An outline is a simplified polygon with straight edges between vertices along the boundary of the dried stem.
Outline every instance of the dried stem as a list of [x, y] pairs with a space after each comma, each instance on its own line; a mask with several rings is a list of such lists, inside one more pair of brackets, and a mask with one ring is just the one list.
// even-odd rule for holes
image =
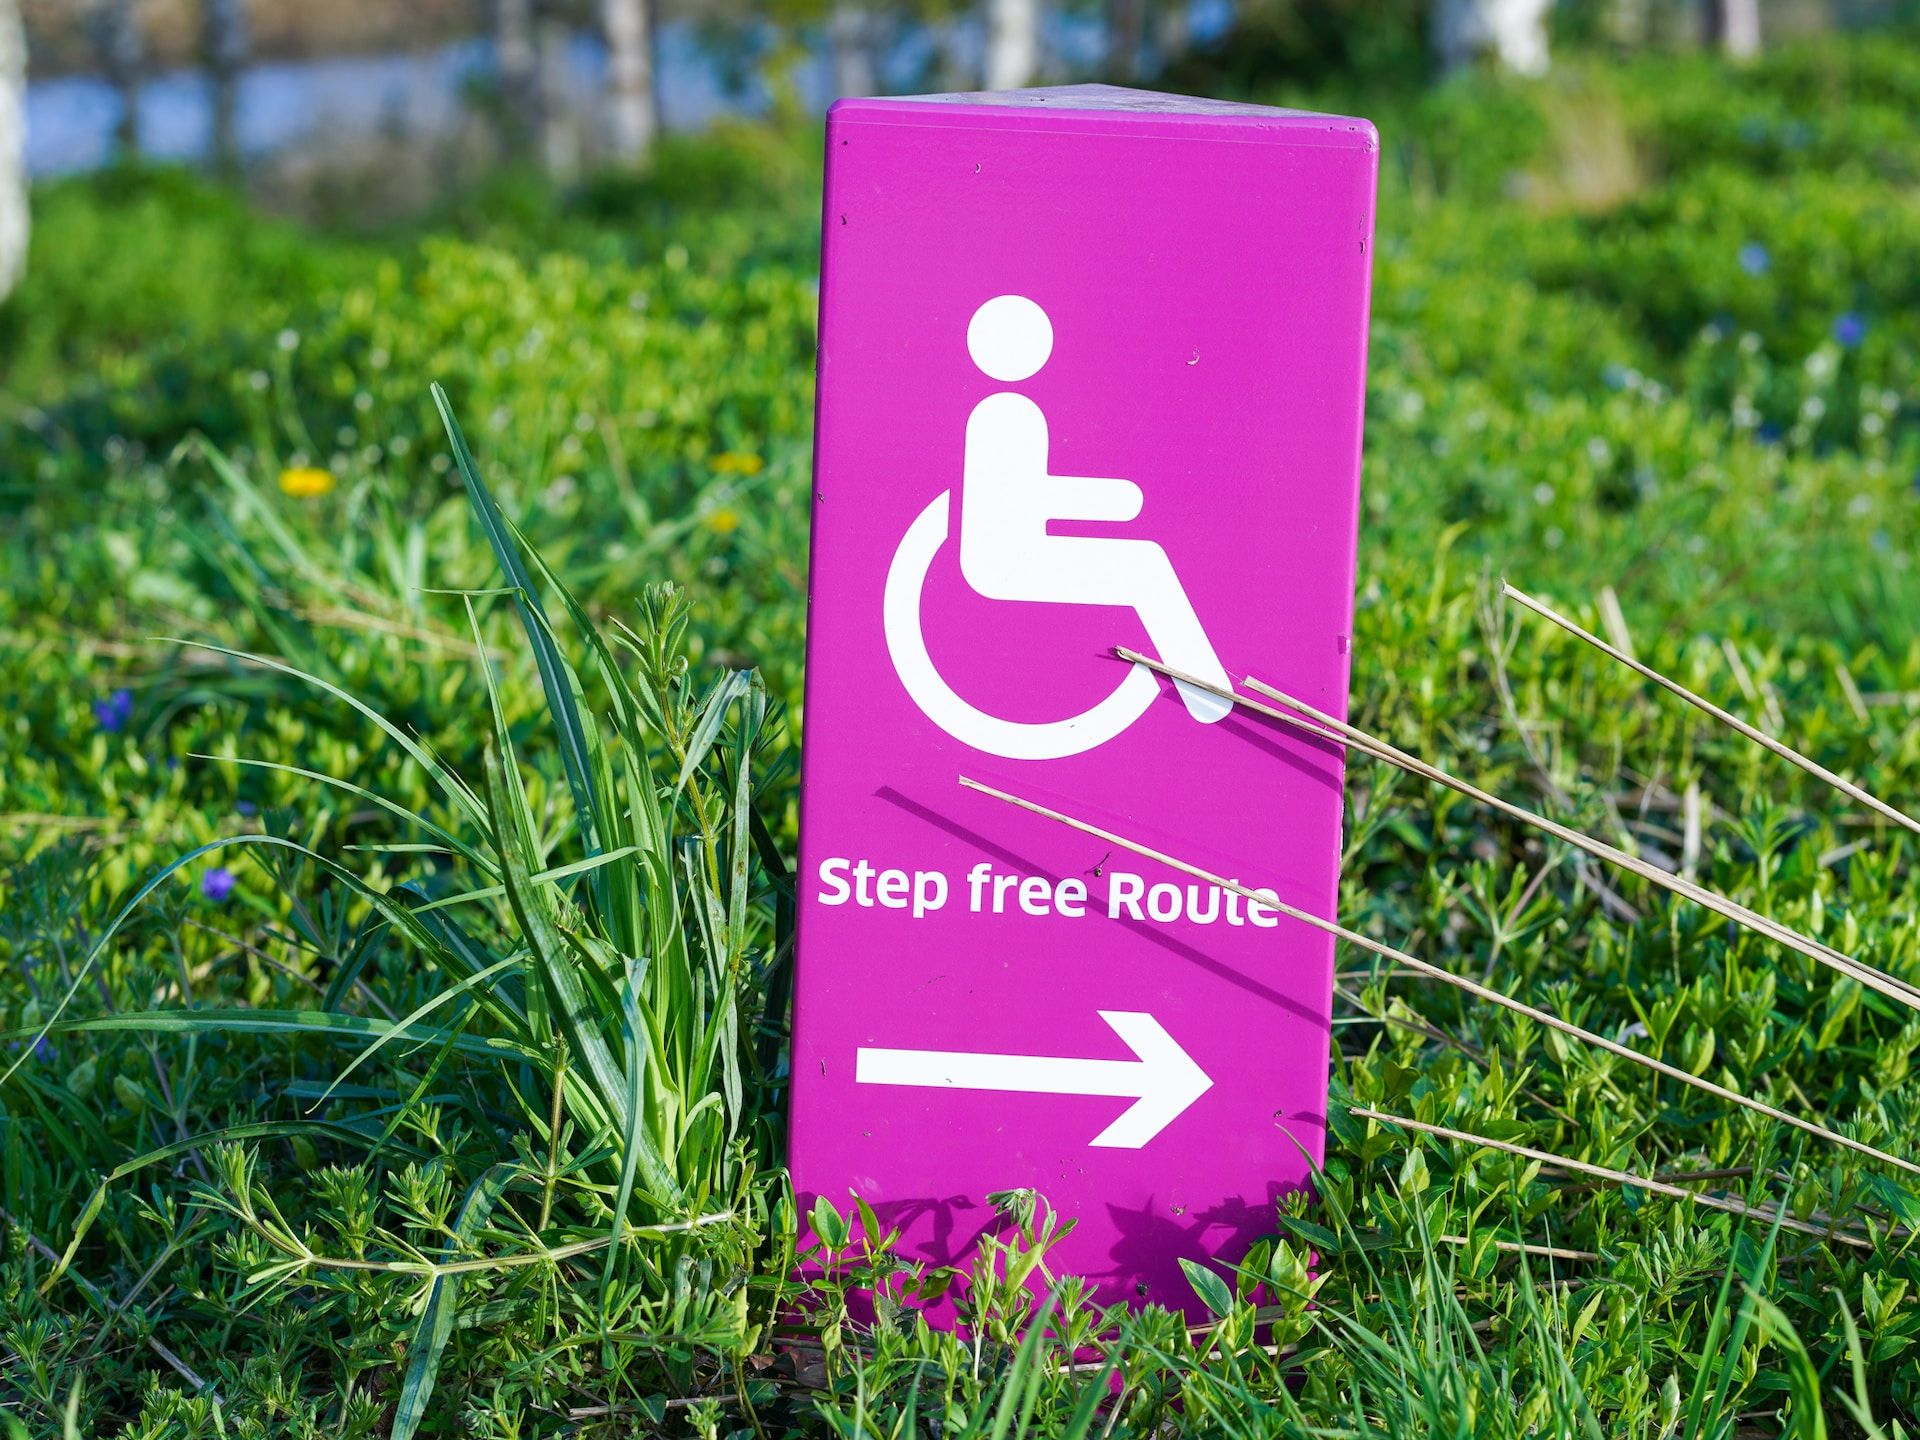
[[1262, 706], [1261, 711], [1337, 743], [1345, 743], [1377, 759], [1399, 766], [1532, 826], [1776, 941], [1916, 1010], [1920, 1010], [1920, 989], [1698, 884], [1667, 871], [1633, 855], [1487, 792], [1252, 677], [1246, 678], [1247, 685], [1319, 722], [1317, 726]]
[[1750, 1206], [1745, 1203], [1692, 1191], [1649, 1177], [1587, 1163], [1524, 1146], [1357, 1106], [1349, 1111], [1355, 1116], [1480, 1147], [1490, 1148], [1569, 1171], [1695, 1203], [1735, 1215], [1754, 1218], [1821, 1239], [1833, 1239], [1860, 1249], [1874, 1249], [1871, 1239], [1849, 1231], [1809, 1224], [1771, 1208]]
[[1380, 956], [1569, 1035], [1585, 1043], [1678, 1082], [1908, 1173], [1920, 1174], [1919, 1165], [1675, 1067], [1542, 1010], [1309, 912], [1118, 834], [962, 776], [959, 781], [962, 786], [1095, 837], [1242, 896]]
[[1443, 786], [1531, 826], [1768, 937], [1910, 1008], [1920, 1011], [1920, 990], [1902, 981], [1727, 898], [1628, 853], [1483, 790], [1249, 675], [1246, 685], [1300, 713], [1291, 714], [1218, 687], [1122, 647], [1114, 652], [1121, 658], [1234, 701], [1238, 705], [1288, 725], [1327, 743], [1343, 746]]
[[[1573, 1261], [1598, 1262], [1607, 1258], [1598, 1252], [1533, 1243], [1496, 1240], [1491, 1242], [1494, 1249], [1503, 1253], [1518, 1254], [1551, 1259]], [[1444, 1234], [1437, 1237], [1438, 1242], [1458, 1247], [1471, 1247], [1475, 1242], [1472, 1237]]]
[[[1748, 739], [1893, 822], [1920, 835], [1920, 821], [1886, 802], [1701, 696], [1592, 633], [1539, 600], [1503, 581], [1503, 594], [1741, 734]], [[1849, 695], [1856, 703], [1856, 712], [1864, 716], [1864, 707], [1858, 703], [1858, 690], [1848, 679]]]

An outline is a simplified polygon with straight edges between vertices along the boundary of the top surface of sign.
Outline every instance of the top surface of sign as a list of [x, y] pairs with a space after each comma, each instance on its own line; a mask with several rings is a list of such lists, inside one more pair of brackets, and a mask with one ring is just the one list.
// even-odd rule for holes
[[1058, 110], [1221, 117], [1270, 121], [1319, 122], [1328, 130], [1358, 138], [1350, 142], [1363, 147], [1375, 138], [1371, 124], [1362, 120], [1244, 102], [1177, 95], [1095, 83], [998, 91], [947, 93], [889, 97], [878, 100], [847, 102], [874, 114], [893, 105], [955, 105], [975, 107], [1046, 108]]
[[1323, 916], [1335, 912], [1341, 757], [1111, 654], [1126, 645], [1221, 686], [1253, 674], [1337, 714], [1346, 704], [1376, 147], [1366, 122], [1077, 87], [1066, 91], [840, 103], [828, 124], [792, 1115], [793, 1176], [803, 1204], [860, 1194], [919, 1259], [962, 1264], [995, 1221], [988, 1194], [1031, 1186], [1077, 1225], [1050, 1264], [1097, 1281], [1101, 1299], [1193, 1305], [1179, 1259], [1231, 1259], [1274, 1224], [1274, 1201], [1305, 1182], [1323, 1147], [1332, 951], [1329, 937], [1263, 906], [957, 785], [963, 774], [1072, 814]]

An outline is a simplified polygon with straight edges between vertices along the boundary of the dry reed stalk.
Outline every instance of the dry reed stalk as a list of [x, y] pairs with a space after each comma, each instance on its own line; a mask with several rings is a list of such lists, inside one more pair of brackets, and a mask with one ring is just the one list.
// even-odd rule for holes
[[[1502, 594], [1673, 694], [1772, 753], [1822, 781], [1885, 818], [1920, 835], [1920, 821], [1902, 811], [1635, 658], [1631, 654], [1584, 629], [1579, 624], [1503, 580]], [[1851, 678], [1842, 667], [1843, 686], [1858, 715], [1864, 720], [1866, 712]]]
[[[1533, 1243], [1496, 1240], [1491, 1242], [1494, 1249], [1505, 1253], [1568, 1261], [1598, 1262], [1608, 1258], [1597, 1252]], [[1472, 1237], [1444, 1234], [1437, 1237], [1437, 1242], [1458, 1247], [1470, 1247], [1474, 1242]]]
[[1242, 707], [1276, 720], [1324, 742], [1358, 752], [1448, 788], [1687, 899], [1855, 979], [1864, 986], [1919, 1011], [1920, 989], [1684, 878], [1475, 786], [1249, 675], [1246, 685], [1300, 713], [1294, 714], [1265, 705], [1123, 647], [1116, 647], [1116, 656], [1232, 701]]
[[1480, 1147], [1490, 1148], [1569, 1171], [1679, 1199], [1683, 1199], [1727, 1213], [1760, 1220], [1818, 1238], [1836, 1240], [1857, 1248], [1873, 1250], [1873, 1240], [1854, 1232], [1809, 1224], [1772, 1208], [1760, 1207], [1684, 1189], [1649, 1177], [1574, 1160], [1521, 1145], [1357, 1106], [1348, 1111], [1355, 1116]]
[[1916, 1010], [1920, 1010], [1920, 989], [1728, 898], [1622, 850], [1485, 791], [1249, 675], [1245, 683], [1253, 689], [1302, 713], [1306, 720], [1261, 705], [1253, 708], [1330, 742], [1344, 745], [1441, 785], [1544, 832], [1767, 937]]
[[1156, 861], [1175, 870], [1216, 885], [1375, 954], [1578, 1039], [1587, 1044], [1683, 1084], [1908, 1173], [1920, 1174], [1920, 1165], [1680, 1069], [1391, 946], [1211, 872], [1106, 829], [962, 776], [958, 783], [967, 788]]

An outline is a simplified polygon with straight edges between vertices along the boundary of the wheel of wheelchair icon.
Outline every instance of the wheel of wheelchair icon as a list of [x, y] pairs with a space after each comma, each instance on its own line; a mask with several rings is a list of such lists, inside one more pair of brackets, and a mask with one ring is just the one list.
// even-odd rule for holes
[[950, 536], [951, 491], [943, 491], [919, 513], [904, 535], [889, 566], [883, 601], [884, 630], [890, 656], [903, 686], [920, 710], [944, 732], [977, 750], [1013, 760], [1059, 759], [1091, 750], [1123, 733], [1146, 712], [1160, 691], [1157, 679], [1145, 666], [1132, 665], [1116, 689], [1090, 709], [1064, 720], [1023, 723], [988, 714], [961, 697], [939, 672], [927, 648], [922, 622], [922, 594], [934, 559]]

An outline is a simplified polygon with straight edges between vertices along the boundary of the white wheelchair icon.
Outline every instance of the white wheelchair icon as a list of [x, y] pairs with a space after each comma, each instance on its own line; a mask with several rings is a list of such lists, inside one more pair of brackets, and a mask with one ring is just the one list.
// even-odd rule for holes
[[[1049, 471], [1047, 419], [1033, 399], [1009, 389], [980, 400], [967, 421], [959, 521], [961, 575], [975, 592], [988, 599], [1133, 608], [1165, 664], [1225, 689], [1231, 684], [1164, 549], [1150, 539], [1049, 535], [1049, 521], [1128, 522], [1139, 516], [1144, 498], [1138, 485], [1124, 479], [1054, 475]], [[936, 668], [925, 644], [920, 600], [932, 563], [953, 528], [951, 489], [935, 496], [910, 525], [890, 563], [883, 598], [884, 631], [894, 667], [913, 702], [943, 731], [975, 749], [1013, 760], [1048, 760], [1084, 753], [1118, 736], [1142, 716], [1161, 691], [1154, 672], [1136, 663], [1107, 697], [1077, 716], [1049, 722], [1012, 721], [983, 712], [956, 693]], [[1036, 375], [1051, 355], [1054, 337], [1050, 319], [1040, 305], [1021, 295], [1003, 295], [981, 304], [968, 325], [967, 343], [976, 367], [995, 380], [1014, 384]], [[1202, 688], [1174, 682], [1193, 720], [1212, 724], [1231, 712], [1231, 702]]]

